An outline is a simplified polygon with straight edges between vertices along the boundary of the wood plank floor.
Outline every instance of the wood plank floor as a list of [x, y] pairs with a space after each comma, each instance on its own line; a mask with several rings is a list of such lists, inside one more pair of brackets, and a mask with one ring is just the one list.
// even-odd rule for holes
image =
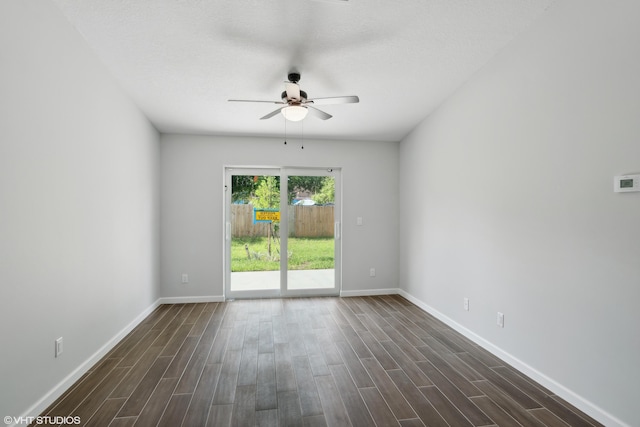
[[600, 424], [398, 295], [373, 297], [240, 300], [223, 303], [162, 305], [150, 315], [72, 387], [42, 414], [50, 416], [79, 416], [83, 425], [92, 426], [302, 426], [596, 426]]

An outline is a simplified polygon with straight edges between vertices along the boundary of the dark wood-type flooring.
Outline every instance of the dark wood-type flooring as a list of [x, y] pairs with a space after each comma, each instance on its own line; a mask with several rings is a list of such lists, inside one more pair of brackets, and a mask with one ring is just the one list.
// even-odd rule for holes
[[50, 416], [79, 416], [86, 426], [278, 426], [490, 426], [596, 426], [600, 424], [400, 296], [239, 300], [222, 303], [162, 305], [151, 314], [72, 387], [42, 414]]

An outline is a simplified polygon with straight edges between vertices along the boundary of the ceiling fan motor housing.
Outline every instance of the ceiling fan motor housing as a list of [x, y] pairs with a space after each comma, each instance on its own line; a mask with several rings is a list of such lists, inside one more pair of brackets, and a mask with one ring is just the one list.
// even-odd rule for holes
[[[308, 96], [306, 92], [302, 90], [300, 90], [300, 95], [301, 101], [306, 101], [308, 98]], [[285, 102], [288, 102], [289, 100], [287, 96], [287, 92], [285, 91], [283, 91], [281, 95], [281, 99]]]

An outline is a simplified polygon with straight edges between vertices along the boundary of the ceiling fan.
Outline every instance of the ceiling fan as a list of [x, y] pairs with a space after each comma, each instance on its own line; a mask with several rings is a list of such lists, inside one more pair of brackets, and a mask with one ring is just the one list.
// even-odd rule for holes
[[346, 104], [360, 102], [358, 96], [348, 96], [317, 98], [309, 99], [306, 92], [300, 89], [298, 84], [300, 77], [300, 73], [288, 73], [288, 82], [285, 82], [285, 90], [281, 95], [281, 101], [243, 100], [230, 99], [229, 102], [250, 102], [269, 103], [285, 105], [259, 119], [263, 120], [268, 119], [280, 113], [288, 120], [293, 121], [302, 121], [309, 113], [323, 120], [329, 119], [333, 116], [325, 112], [314, 107], [314, 105]]

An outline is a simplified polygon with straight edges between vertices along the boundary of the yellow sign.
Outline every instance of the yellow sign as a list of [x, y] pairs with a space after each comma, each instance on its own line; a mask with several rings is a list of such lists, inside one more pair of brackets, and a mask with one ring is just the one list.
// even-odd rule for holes
[[262, 211], [256, 211], [255, 214], [255, 220], [258, 221], [280, 221], [280, 212]]

